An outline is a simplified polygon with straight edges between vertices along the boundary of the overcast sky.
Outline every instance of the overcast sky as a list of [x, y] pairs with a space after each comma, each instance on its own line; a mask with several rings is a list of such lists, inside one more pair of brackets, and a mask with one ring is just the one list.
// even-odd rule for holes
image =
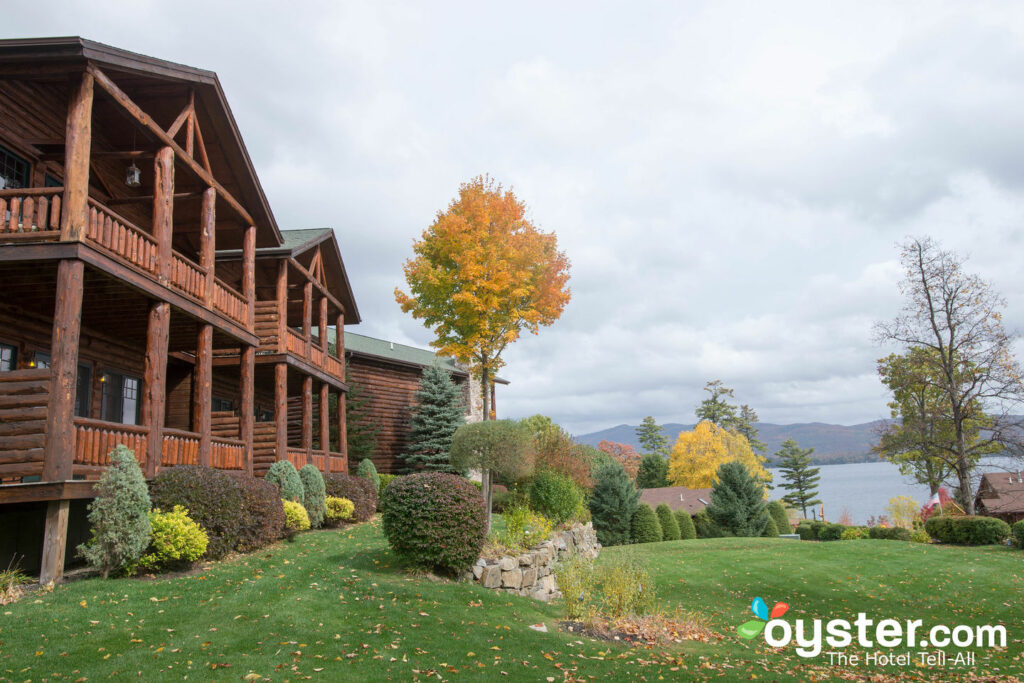
[[497, 391], [500, 417], [545, 413], [577, 434], [654, 415], [661, 422], [690, 422], [706, 380], [721, 379], [766, 422], [862, 422], [887, 416], [885, 390], [876, 378], [872, 321], [894, 316], [900, 304], [895, 244], [908, 235], [928, 234], [971, 257], [970, 265], [1008, 298], [1008, 325], [1022, 328], [1024, 187], [1024, 6], [1014, 3], [623, 3], [615, 10], [593, 3], [124, 2], [20, 3], [0, 23], [2, 37], [76, 35], [218, 73], [281, 228], [335, 227], [364, 322], [352, 331], [425, 347], [434, 337], [393, 302], [412, 243], [456, 194], [460, 183], [485, 171], [516, 191], [541, 229], [554, 232], [572, 262], [572, 299], [560, 321], [508, 349], [501, 374], [513, 383]]

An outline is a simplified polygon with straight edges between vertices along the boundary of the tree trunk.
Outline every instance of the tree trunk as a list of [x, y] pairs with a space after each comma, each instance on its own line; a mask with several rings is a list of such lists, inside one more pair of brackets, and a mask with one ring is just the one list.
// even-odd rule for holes
[[491, 529], [491, 471], [488, 469], [484, 469], [481, 474], [482, 487], [482, 491], [484, 499], [486, 514], [486, 533], [489, 534]]
[[490, 380], [489, 370], [486, 361], [482, 364], [481, 375], [481, 392], [483, 413], [482, 420], [485, 421], [490, 420], [489, 388]]

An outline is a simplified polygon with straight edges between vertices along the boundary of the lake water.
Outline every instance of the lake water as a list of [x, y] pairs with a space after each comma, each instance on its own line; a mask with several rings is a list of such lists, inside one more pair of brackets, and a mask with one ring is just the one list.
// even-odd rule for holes
[[[854, 524], [865, 524], [869, 517], [883, 515], [890, 499], [900, 495], [910, 496], [923, 505], [930, 497], [929, 487], [918, 484], [910, 477], [903, 476], [895, 465], [884, 461], [820, 466], [819, 498], [823, 501], [825, 516], [830, 521], [837, 521], [844, 510], [848, 511]], [[1006, 458], [993, 457], [983, 459], [977, 471], [978, 479], [982, 472], [1021, 468]], [[771, 491], [771, 498], [778, 498], [786, 492], [782, 488]], [[780, 475], [776, 470], [771, 469], [776, 485], [780, 480]]]

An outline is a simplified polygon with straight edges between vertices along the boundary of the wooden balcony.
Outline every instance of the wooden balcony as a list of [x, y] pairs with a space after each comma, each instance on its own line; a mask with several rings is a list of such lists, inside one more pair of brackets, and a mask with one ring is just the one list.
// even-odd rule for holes
[[[185, 255], [172, 250], [166, 276], [161, 275], [157, 242], [152, 235], [90, 197], [88, 224], [83, 236], [85, 242], [149, 277], [204, 306], [209, 306], [232, 321], [248, 329], [248, 307], [242, 294], [219, 279], [212, 278], [212, 291], [208, 292], [208, 272]], [[0, 190], [0, 243], [27, 241], [60, 241], [60, 216], [63, 187]]]
[[290, 327], [284, 327], [283, 343], [280, 334], [279, 318], [276, 303], [271, 301], [257, 301], [255, 307], [255, 331], [259, 339], [257, 353], [265, 357], [274, 354], [285, 354], [302, 360], [319, 370], [339, 380], [344, 381], [344, 362], [336, 356], [324, 351], [318, 339], [312, 336], [307, 340], [301, 333]]

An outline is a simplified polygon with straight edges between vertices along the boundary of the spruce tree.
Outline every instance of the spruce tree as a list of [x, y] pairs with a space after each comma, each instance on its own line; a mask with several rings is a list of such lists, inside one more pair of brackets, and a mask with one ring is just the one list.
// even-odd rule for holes
[[680, 509], [675, 511], [674, 515], [676, 519], [680, 533], [680, 540], [690, 540], [698, 538], [693, 520], [689, 512], [684, 509]]
[[408, 470], [427, 470], [458, 473], [449, 462], [449, 453], [455, 431], [464, 424], [464, 407], [458, 387], [453, 383], [447, 371], [436, 364], [424, 369], [419, 388], [415, 395], [415, 405], [411, 413], [409, 441], [403, 457]]
[[630, 541], [631, 522], [638, 505], [639, 495], [620, 464], [613, 461], [599, 467], [595, 474], [595, 484], [588, 503], [598, 540], [604, 546], [624, 545]]
[[641, 462], [636, 481], [636, 485], [637, 489], [656, 488], [671, 486], [667, 479], [669, 462], [661, 454], [655, 453], [650, 453], [643, 456]]
[[648, 416], [643, 419], [641, 424], [635, 430], [640, 445], [644, 454], [657, 454], [667, 459], [669, 452], [669, 445], [667, 437], [664, 434], [660, 425], [658, 425], [652, 416]]
[[769, 518], [764, 499], [765, 491], [762, 482], [751, 473], [742, 462], [733, 461], [724, 463], [718, 468], [716, 481], [711, 492], [711, 500], [706, 510], [709, 517], [722, 530], [741, 537], [760, 536], [763, 532]]
[[631, 524], [631, 538], [636, 543], [646, 543], [659, 542], [663, 540], [663, 532], [658, 517], [652, 508], [648, 504], [644, 503], [639, 505], [633, 517]]
[[811, 462], [810, 455], [814, 449], [800, 449], [797, 443], [791, 439], [787, 439], [776, 454], [778, 467], [785, 481], [780, 486], [790, 492], [783, 496], [782, 500], [795, 508], [801, 509], [803, 516], [807, 517], [807, 508], [821, 504], [821, 500], [817, 498], [817, 485], [820, 479], [820, 469], [809, 466]]
[[663, 539], [667, 541], [676, 540], [680, 540], [680, 529], [677, 521], [672, 511], [667, 504], [663, 503], [658, 505], [655, 511], [658, 517], [663, 533]]
[[[346, 363], [346, 376], [348, 384], [348, 391], [345, 395], [346, 407], [346, 439], [347, 451], [350, 467], [358, 465], [362, 461], [373, 456], [377, 448], [377, 436], [380, 428], [368, 415], [368, 401], [360, 384], [352, 379]], [[331, 394], [331, 414], [334, 414], [337, 399]], [[336, 432], [337, 428], [332, 420], [332, 441], [337, 438]]]
[[779, 537], [779, 531], [777, 526], [773, 517], [769, 514], [767, 523], [766, 524], [764, 530], [761, 535], [763, 537]]
[[772, 517], [775, 522], [778, 532], [787, 534], [792, 533], [792, 528], [790, 524], [788, 515], [782, 502], [774, 500], [767, 503], [766, 509]]

